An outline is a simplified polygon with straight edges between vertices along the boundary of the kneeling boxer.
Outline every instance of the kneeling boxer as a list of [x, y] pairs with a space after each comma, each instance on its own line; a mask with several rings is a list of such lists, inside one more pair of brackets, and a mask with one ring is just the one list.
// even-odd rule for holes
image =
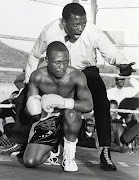
[[27, 111], [31, 116], [34, 121], [34, 123], [31, 130], [32, 134], [29, 139], [23, 158], [24, 163], [26, 167], [34, 168], [43, 163], [47, 160], [50, 155], [50, 153], [57, 144], [62, 136], [62, 130], [64, 135], [64, 144], [63, 159], [62, 164], [65, 171], [71, 171], [73, 172], [79, 170], [75, 161], [76, 145], [78, 140], [77, 138], [82, 122], [81, 113], [85, 113], [90, 112], [93, 108], [93, 104], [91, 94], [87, 86], [85, 75], [81, 71], [77, 70], [69, 65], [69, 54], [68, 50], [64, 44], [58, 41], [54, 41], [48, 45], [46, 54], [46, 58], [47, 66], [41, 68], [33, 72], [30, 78], [28, 86], [28, 96], [26, 106]]

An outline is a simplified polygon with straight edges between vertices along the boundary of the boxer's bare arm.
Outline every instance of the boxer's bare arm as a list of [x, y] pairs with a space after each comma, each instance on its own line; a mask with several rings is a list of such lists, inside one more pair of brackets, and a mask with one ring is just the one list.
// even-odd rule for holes
[[39, 94], [39, 89], [37, 85], [39, 84], [36, 84], [40, 82], [40, 81], [39, 77], [41, 76], [37, 76], [36, 73], [38, 71], [34, 71], [36, 72], [33, 72], [30, 78], [30, 80], [28, 84], [28, 90], [27, 99], [25, 111], [26, 113], [32, 116], [33, 123], [34, 122], [35, 122], [39, 120], [42, 112], [41, 101], [41, 96]]
[[83, 113], [88, 112], [90, 112], [93, 108], [93, 103], [92, 96], [89, 89], [88, 90], [87, 81], [85, 76], [82, 72], [78, 71], [80, 72], [76, 72], [74, 76], [74, 81], [76, 85], [77, 89], [77, 96], [78, 100], [75, 100], [75, 102], [74, 109], [78, 110]]
[[27, 95], [28, 97], [34, 95], [39, 95], [39, 87], [38, 86], [41, 81], [42, 76], [41, 73], [42, 72], [36, 71], [35, 71], [31, 74], [30, 79], [28, 85], [28, 94]]

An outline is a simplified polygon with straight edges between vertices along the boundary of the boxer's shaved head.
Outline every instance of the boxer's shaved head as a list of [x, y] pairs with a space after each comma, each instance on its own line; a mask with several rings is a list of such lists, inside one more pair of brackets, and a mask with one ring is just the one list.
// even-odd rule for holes
[[69, 54], [67, 47], [61, 42], [57, 41], [55, 41], [53, 42], [48, 45], [46, 55], [48, 58], [49, 59], [52, 55], [54, 51], [67, 52]]

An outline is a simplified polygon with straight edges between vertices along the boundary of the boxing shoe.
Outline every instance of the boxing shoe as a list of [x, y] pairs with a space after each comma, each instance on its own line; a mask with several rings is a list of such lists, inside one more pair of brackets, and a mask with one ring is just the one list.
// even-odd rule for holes
[[1, 155], [10, 155], [15, 152], [21, 152], [23, 150], [23, 146], [25, 145], [21, 144], [14, 144], [12, 147], [4, 149], [1, 151]]
[[60, 165], [58, 161], [58, 157], [60, 154], [60, 146], [59, 144], [57, 151], [57, 152], [50, 151], [50, 157], [42, 164], [49, 165]]
[[111, 159], [110, 150], [110, 148], [103, 148], [100, 156], [100, 168], [106, 171], [116, 171], [117, 169], [115, 165], [113, 163]]
[[62, 165], [64, 169], [65, 170], [63, 171], [74, 172], [78, 171], [78, 167], [75, 160], [76, 146], [77, 140], [74, 142], [67, 141], [64, 137], [64, 147], [63, 158]]

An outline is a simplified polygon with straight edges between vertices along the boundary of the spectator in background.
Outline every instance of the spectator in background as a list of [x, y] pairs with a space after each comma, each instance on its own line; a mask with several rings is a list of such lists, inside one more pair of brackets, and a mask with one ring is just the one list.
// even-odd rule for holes
[[22, 73], [18, 76], [17, 77], [14, 82], [15, 85], [19, 90], [24, 88], [25, 84], [24, 82], [25, 80], [25, 73], [24, 72]]
[[2, 136], [4, 131], [3, 126], [3, 119], [0, 118], [0, 138]]
[[[15, 106], [7, 108], [0, 108], [0, 116], [1, 120], [0, 124], [1, 124], [0, 128], [2, 133], [1, 135], [0, 142], [0, 146], [7, 147], [13, 146], [14, 144], [14, 143], [10, 141], [11, 133], [12, 135], [12, 130], [14, 126], [15, 122], [15, 118], [16, 114], [15, 110]], [[6, 105], [14, 104], [14, 100], [18, 95], [19, 91], [16, 91], [12, 93], [9, 99], [3, 101], [1, 104], [8, 104]]]
[[94, 116], [91, 120], [91, 118], [83, 119], [82, 125], [81, 132], [79, 133], [77, 146], [79, 146], [91, 148], [97, 148], [96, 145], [97, 136], [96, 133], [95, 123]]
[[[32, 124], [31, 124], [26, 120], [23, 125], [22, 125], [20, 121], [17, 120], [17, 113], [19, 117], [20, 115], [20, 119], [25, 119], [24, 113], [19, 112], [18, 109], [19, 107], [20, 109], [20, 104], [17, 105], [17, 100], [20, 95], [22, 88], [18, 91], [16, 91], [12, 93], [9, 99], [4, 100], [1, 104], [11, 104], [16, 105], [10, 108], [0, 108], [0, 115], [2, 127], [1, 128], [4, 136], [1, 136], [0, 143], [1, 146], [5, 146], [5, 147], [2, 151], [1, 154], [9, 155], [11, 152], [15, 152], [25, 148], [23, 147], [25, 147], [22, 142], [25, 141], [27, 141], [29, 132], [30, 129]], [[15, 140], [21, 142], [21, 144], [19, 143], [15, 143]], [[7, 144], [8, 146], [6, 146], [4, 145]], [[10, 147], [9, 147], [10, 144], [12, 146]], [[28, 131], [28, 135], [27, 133]]]
[[119, 106], [119, 109], [136, 110], [138, 111], [138, 112], [128, 113], [121, 113], [121, 112], [119, 113], [121, 117], [125, 119], [126, 125], [126, 127], [123, 132], [121, 137], [120, 138], [121, 143], [126, 144], [128, 144], [134, 141], [135, 137], [139, 134], [139, 102], [139, 98], [135, 97], [131, 98], [127, 98], [122, 101]]
[[[15, 121], [15, 117], [16, 113], [15, 110], [15, 106], [7, 108], [0, 108], [0, 118], [2, 119], [3, 123], [3, 125], [5, 125], [5, 133], [9, 133], [7, 134], [11, 133], [11, 124], [10, 125], [8, 129], [8, 125], [6, 127], [6, 123], [7, 124], [9, 124], [10, 121], [10, 123], [12, 122], [12, 125]], [[18, 95], [19, 91], [16, 91], [12, 93], [9, 99], [3, 101], [1, 104], [5, 104], [9, 105], [7, 104], [11, 105], [9, 104], [13, 105], [12, 104], [14, 105], [14, 101], [15, 99]]]
[[107, 96], [109, 100], [116, 100], [118, 103], [119, 104], [123, 99], [128, 98], [134, 97], [139, 91], [139, 81], [134, 78], [130, 78], [130, 80], [129, 81], [132, 86], [133, 87], [129, 86], [131, 87], [128, 86], [128, 87], [123, 86], [125, 85], [125, 78], [121, 77], [116, 77], [115, 80], [116, 87], [108, 89], [107, 92]]
[[118, 109], [118, 102], [115, 100], [110, 100], [110, 106], [111, 112], [110, 110], [111, 122], [111, 150], [114, 151], [123, 152], [124, 148], [123, 150], [124, 147], [122, 143], [120, 141], [120, 137], [123, 132], [124, 128], [122, 125], [122, 119], [121, 121], [119, 114], [118, 116], [118, 112], [114, 111], [111, 110]]

